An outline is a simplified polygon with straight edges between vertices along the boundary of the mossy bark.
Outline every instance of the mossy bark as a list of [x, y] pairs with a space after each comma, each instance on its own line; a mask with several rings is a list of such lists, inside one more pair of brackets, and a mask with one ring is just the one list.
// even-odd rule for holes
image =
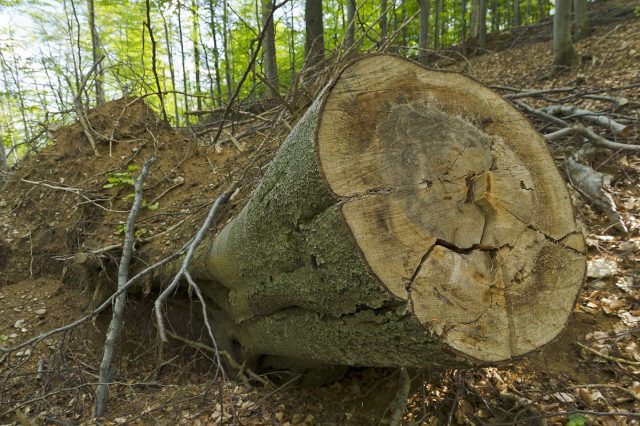
[[231, 325], [230, 339], [240, 343], [248, 354], [268, 354], [320, 363], [377, 366], [399, 365], [419, 368], [429, 364], [451, 365], [453, 358], [459, 366], [460, 361], [443, 347], [436, 338], [429, 336], [409, 310], [406, 302], [391, 295], [371, 272], [363, 259], [339, 211], [341, 199], [333, 194], [319, 171], [315, 142], [316, 127], [324, 98], [324, 93], [308, 110], [278, 152], [266, 175], [247, 205], [235, 219], [221, 231], [212, 244], [205, 265], [209, 278], [225, 286], [224, 292], [214, 284], [203, 286], [203, 291], [217, 307], [219, 321], [222, 311]]
[[245, 358], [274, 357], [294, 365], [337, 365], [408, 367], [455, 366], [502, 361], [528, 353], [555, 338], [565, 325], [585, 274], [584, 241], [575, 224], [567, 191], [545, 144], [524, 116], [498, 95], [469, 78], [454, 73], [438, 73], [391, 55], [364, 58], [345, 68], [335, 82], [324, 89], [278, 151], [265, 176], [242, 211], [201, 251], [202, 289], [210, 301], [210, 309], [222, 345]]

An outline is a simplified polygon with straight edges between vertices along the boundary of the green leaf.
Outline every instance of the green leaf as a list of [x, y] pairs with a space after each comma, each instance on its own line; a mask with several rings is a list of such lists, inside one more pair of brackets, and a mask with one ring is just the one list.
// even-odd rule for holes
[[157, 210], [159, 206], [159, 202], [154, 202], [156, 203], [146, 205], [146, 207], [150, 210]]
[[586, 418], [583, 414], [577, 413], [575, 414], [571, 414], [567, 423], [566, 422], [566, 426], [584, 426], [586, 422]]
[[139, 168], [139, 167], [136, 163], [128, 165], [128, 171], [131, 172], [137, 171]]
[[111, 183], [103, 185], [103, 189], [104, 188], [106, 189], [111, 188], [115, 186], [115, 184]]

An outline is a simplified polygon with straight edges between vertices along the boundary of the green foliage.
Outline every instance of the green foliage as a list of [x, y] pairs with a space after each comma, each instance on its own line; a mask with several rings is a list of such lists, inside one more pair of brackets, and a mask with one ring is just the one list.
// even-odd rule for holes
[[[139, 228], [134, 230], [134, 237], [138, 238], [144, 235], [148, 232], [145, 228]], [[127, 228], [125, 223], [119, 223], [117, 226], [117, 230], [118, 234], [123, 235], [125, 235]]]
[[[40, 131], [38, 125], [53, 117], [67, 123], [75, 120], [73, 99], [80, 80], [92, 68], [93, 56], [87, 5], [86, 1], [50, 0], [43, 2], [26, 2], [22, 0], [0, 0], [0, 138], [6, 147], [19, 146], [18, 156], [47, 144], [45, 137], [40, 137], [35, 147], [22, 144]], [[164, 93], [164, 108], [173, 124], [198, 124], [197, 116], [185, 116], [184, 111], [195, 109], [196, 68], [200, 76], [199, 93], [203, 110], [222, 107], [246, 70], [257, 47], [257, 37], [262, 27], [260, 8], [261, 0], [150, 0], [150, 23], [156, 43], [156, 62], [159, 84]], [[99, 36], [105, 74], [103, 80], [107, 100], [157, 92], [157, 87], [152, 70], [152, 49], [149, 31], [142, 25], [147, 19], [146, 0], [94, 0], [96, 29]], [[305, 33], [303, 0], [291, 0], [276, 12], [274, 21], [280, 89], [283, 93], [292, 83], [303, 66]], [[417, 56], [419, 25], [417, 17], [419, 3], [415, 0], [387, 0], [387, 37], [395, 36], [390, 50], [406, 56]], [[435, 28], [435, 1], [431, 1], [430, 49], [436, 32], [440, 35], [440, 49], [449, 49], [460, 44], [462, 20], [466, 20], [467, 36], [471, 33], [472, 1], [466, 0], [466, 14], [463, 18], [460, 0], [441, 0], [440, 28]], [[359, 1], [355, 29], [357, 49], [363, 52], [377, 49], [381, 43], [380, 19], [382, 0]], [[327, 57], [343, 50], [347, 24], [346, 0], [323, 0], [324, 37]], [[514, 19], [514, 2], [490, 1], [487, 13], [487, 30], [502, 31], [512, 27]], [[257, 60], [240, 92], [240, 100], [258, 101], [266, 90], [259, 77], [263, 74], [262, 55], [258, 53]], [[537, 3], [520, 1], [521, 24], [533, 23], [540, 18]], [[91, 79], [82, 98], [85, 108], [95, 105], [95, 85]], [[107, 187], [128, 186], [132, 184], [125, 175], [112, 175]], [[148, 96], [144, 100], [157, 111], [161, 109], [159, 96]], [[543, 12], [547, 17], [553, 4], [543, 0]], [[224, 32], [227, 39], [226, 50], [223, 43]], [[216, 82], [220, 83], [220, 97]]]
[[[117, 188], [127, 186], [135, 186], [135, 181], [133, 177], [132, 177], [130, 173], [135, 171], [139, 168], [136, 164], [132, 164], [128, 166], [128, 172], [116, 172], [107, 177], [108, 183], [102, 186], [106, 189], [111, 188]], [[134, 194], [129, 194], [132, 196]]]
[[572, 414], [570, 415], [567, 423], [566, 422], [566, 426], [584, 426], [586, 423], [586, 418], [583, 414], [575, 413], [577, 414]]
[[[127, 166], [127, 172], [115, 172], [108, 176], [107, 179], [108, 183], [102, 186], [106, 189], [126, 187], [131, 187], [135, 186], [135, 180], [131, 174], [139, 169], [138, 164], [131, 164]], [[150, 203], [143, 199], [141, 203], [141, 208], [145, 208], [151, 211], [156, 211], [159, 207], [159, 202]], [[135, 198], [135, 193], [132, 192], [123, 197], [124, 201]], [[121, 233], [125, 233], [119, 228], [118, 231]]]

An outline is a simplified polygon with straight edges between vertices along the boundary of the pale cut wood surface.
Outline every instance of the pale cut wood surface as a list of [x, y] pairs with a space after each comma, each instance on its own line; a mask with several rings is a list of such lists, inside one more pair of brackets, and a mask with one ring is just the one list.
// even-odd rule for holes
[[496, 361], [522, 355], [552, 340], [564, 327], [584, 278], [585, 268], [584, 241], [575, 224], [568, 193], [545, 144], [526, 118], [498, 95], [463, 75], [431, 71], [401, 58], [382, 55], [363, 59], [346, 68], [326, 99], [317, 132], [317, 148], [320, 167], [332, 191], [341, 199], [341, 212], [366, 261], [385, 289], [406, 304], [425, 327], [425, 333], [434, 333], [455, 350], [481, 361]]

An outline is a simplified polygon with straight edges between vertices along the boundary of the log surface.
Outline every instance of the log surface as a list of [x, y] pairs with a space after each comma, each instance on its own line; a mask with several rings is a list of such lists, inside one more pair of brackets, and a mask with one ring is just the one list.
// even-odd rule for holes
[[568, 193], [545, 144], [524, 116], [493, 92], [463, 75], [431, 71], [397, 56], [377, 55], [351, 63], [321, 94], [287, 138], [246, 207], [213, 240], [204, 265], [211, 284], [202, 287], [215, 305], [212, 311], [228, 339], [240, 345], [245, 353], [333, 364], [422, 367], [430, 365], [453, 366], [471, 362], [485, 363], [506, 360], [525, 354], [552, 340], [563, 329], [583, 280], [586, 266], [583, 237], [576, 229]]

